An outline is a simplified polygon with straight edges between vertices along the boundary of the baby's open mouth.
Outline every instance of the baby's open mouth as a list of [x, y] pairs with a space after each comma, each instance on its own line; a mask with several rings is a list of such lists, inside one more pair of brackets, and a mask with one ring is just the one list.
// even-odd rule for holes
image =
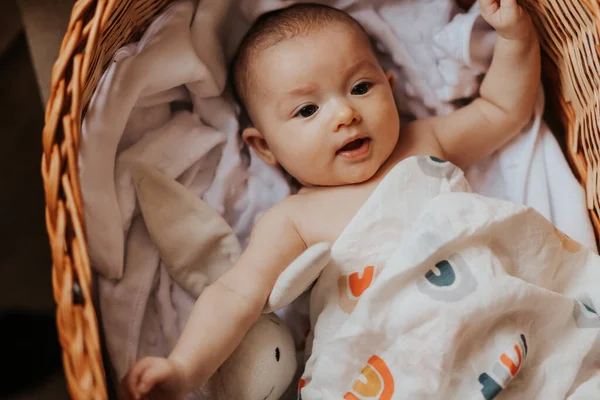
[[350, 157], [360, 155], [365, 153], [369, 150], [370, 140], [369, 138], [358, 138], [348, 143], [338, 150], [336, 154]]

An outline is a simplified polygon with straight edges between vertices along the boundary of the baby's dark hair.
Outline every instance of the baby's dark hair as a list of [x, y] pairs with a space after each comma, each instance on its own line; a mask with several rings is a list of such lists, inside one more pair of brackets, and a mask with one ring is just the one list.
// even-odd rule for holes
[[353, 18], [345, 12], [322, 4], [306, 3], [299, 3], [285, 8], [272, 11], [261, 15], [255, 22], [242, 40], [233, 61], [231, 70], [232, 74], [234, 95], [246, 111], [250, 98], [249, 93], [253, 79], [251, 65], [262, 51], [278, 43], [292, 38], [299, 35], [305, 35], [322, 27], [331, 22], [339, 22], [352, 25], [361, 31], [365, 32], [361, 25]]

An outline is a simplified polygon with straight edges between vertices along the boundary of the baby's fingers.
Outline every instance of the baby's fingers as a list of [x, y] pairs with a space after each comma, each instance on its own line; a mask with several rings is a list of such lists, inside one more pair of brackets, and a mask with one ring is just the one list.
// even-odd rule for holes
[[518, 19], [522, 11], [516, 0], [501, 0], [501, 6], [500, 11], [503, 19], [514, 20]]
[[140, 399], [151, 390], [154, 385], [161, 380], [162, 376], [164, 380], [165, 371], [168, 369], [162, 365], [159, 359], [153, 358], [144, 358], [135, 364], [134, 366], [123, 379], [120, 386], [120, 396], [125, 400], [136, 400]]
[[518, 4], [517, 5], [517, 0], [500, 0], [501, 6], [503, 8], [511, 9], [516, 8], [517, 8]]
[[479, 0], [480, 6], [480, 11], [483, 16], [498, 18], [499, 20], [509, 18], [519, 13], [519, 8], [517, 0]]
[[140, 375], [140, 371], [137, 364], [122, 378], [119, 388], [119, 398], [122, 400], [136, 400], [141, 398], [141, 394], [140, 394], [137, 389]]
[[500, 4], [500, 0], [479, 0], [480, 8], [481, 13], [484, 15], [490, 15], [495, 13], [499, 8]]
[[156, 385], [161, 383], [169, 378], [171, 371], [170, 365], [162, 359], [147, 358], [141, 360], [139, 364], [140, 368], [140, 372], [136, 382], [137, 392], [142, 395], [148, 394]]

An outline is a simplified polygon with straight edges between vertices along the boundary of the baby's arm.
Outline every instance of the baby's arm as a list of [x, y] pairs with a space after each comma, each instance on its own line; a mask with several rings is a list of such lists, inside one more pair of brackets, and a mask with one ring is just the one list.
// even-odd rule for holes
[[121, 387], [125, 398], [133, 398], [150, 393], [164, 399], [178, 399], [205, 382], [232, 353], [249, 329], [258, 319], [277, 278], [283, 269], [305, 250], [304, 242], [298, 233], [295, 226], [283, 207], [276, 207], [266, 213], [254, 227], [248, 247], [234, 266], [212, 285], [206, 288], [197, 301], [187, 322], [184, 331], [168, 359], [152, 358], [143, 359], [136, 364], [124, 379]]
[[480, 87], [480, 96], [468, 105], [450, 114], [433, 118], [426, 122], [434, 133], [447, 159], [459, 166], [465, 168], [487, 156], [513, 138], [531, 118], [540, 82], [540, 53], [538, 39], [529, 15], [513, 0], [499, 0], [480, 0], [482, 17], [497, 31], [497, 39], [491, 65]]

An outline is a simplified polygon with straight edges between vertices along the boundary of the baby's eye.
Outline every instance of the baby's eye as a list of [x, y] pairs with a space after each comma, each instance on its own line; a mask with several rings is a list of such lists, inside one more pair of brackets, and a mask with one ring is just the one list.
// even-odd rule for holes
[[363, 95], [367, 93], [368, 92], [372, 85], [370, 82], [361, 82], [353, 87], [351, 93], [353, 95]]
[[300, 116], [304, 118], [307, 118], [313, 115], [318, 109], [319, 108], [315, 105], [308, 105], [301, 108], [296, 115], [296, 116]]

